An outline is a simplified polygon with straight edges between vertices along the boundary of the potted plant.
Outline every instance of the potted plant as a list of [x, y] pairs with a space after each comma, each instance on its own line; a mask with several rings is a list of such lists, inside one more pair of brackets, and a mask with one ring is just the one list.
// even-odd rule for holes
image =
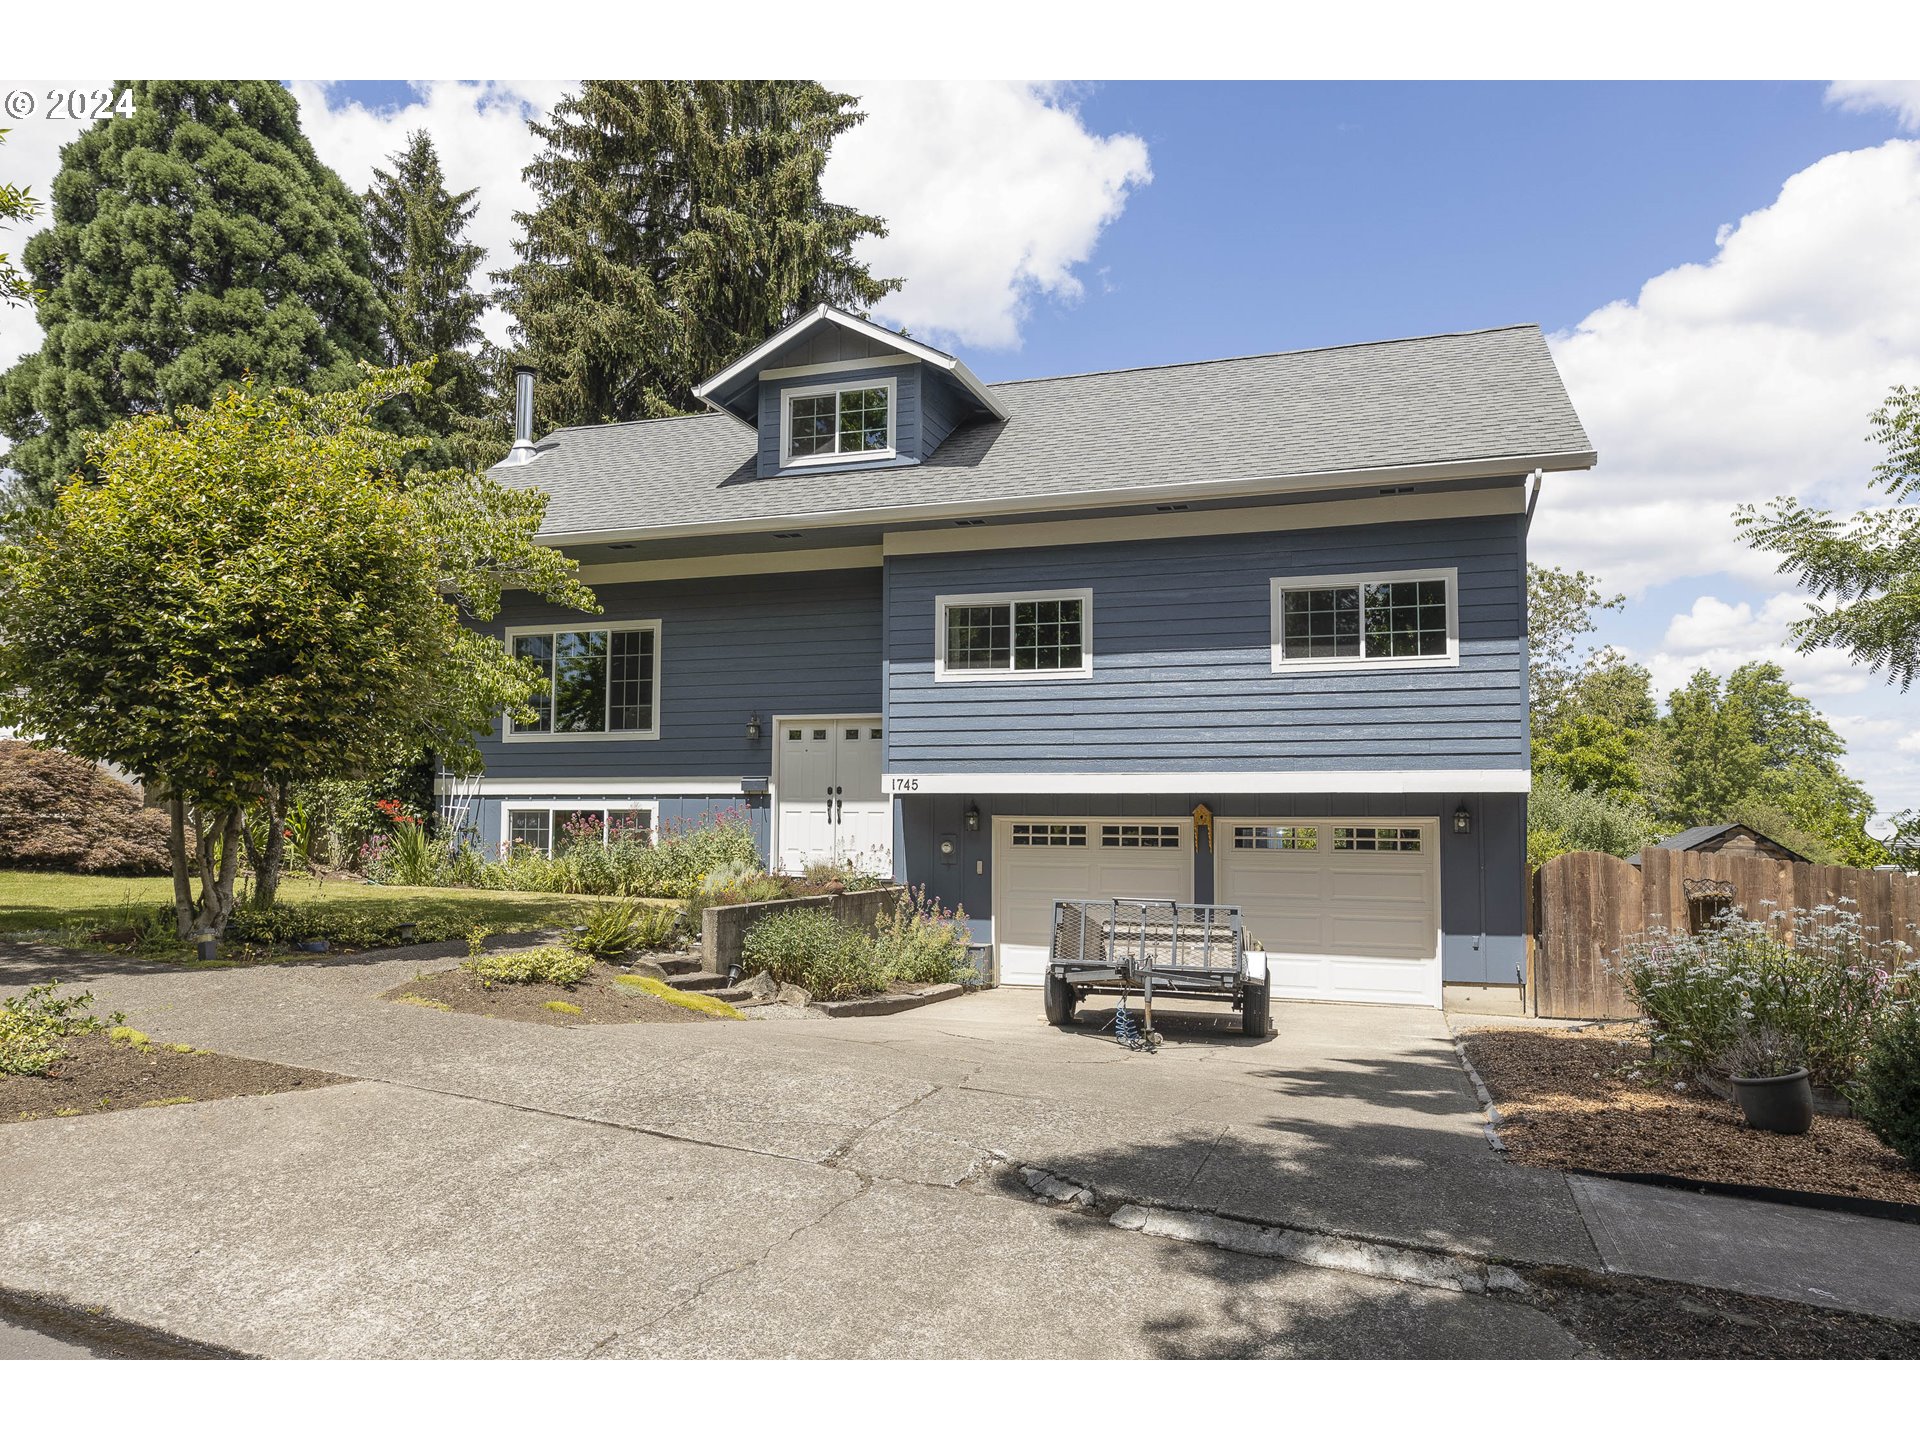
[[1796, 1042], [1774, 1027], [1762, 1025], [1742, 1028], [1724, 1057], [1736, 1100], [1749, 1127], [1781, 1134], [1804, 1134], [1811, 1128], [1814, 1112], [1810, 1076]]

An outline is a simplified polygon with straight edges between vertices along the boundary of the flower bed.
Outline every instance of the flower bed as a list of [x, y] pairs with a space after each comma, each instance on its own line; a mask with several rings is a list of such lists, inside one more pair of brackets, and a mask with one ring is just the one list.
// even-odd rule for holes
[[1615, 1025], [1575, 1031], [1490, 1026], [1463, 1034], [1462, 1041], [1503, 1118], [1498, 1132], [1514, 1161], [1547, 1168], [1669, 1175], [1715, 1183], [1751, 1185], [1905, 1204], [1920, 1204], [1920, 1177], [1857, 1120], [1820, 1114], [1806, 1135], [1785, 1136], [1747, 1129], [1733, 1105], [1709, 1093], [1696, 1081], [1655, 1075], [1643, 1026]]

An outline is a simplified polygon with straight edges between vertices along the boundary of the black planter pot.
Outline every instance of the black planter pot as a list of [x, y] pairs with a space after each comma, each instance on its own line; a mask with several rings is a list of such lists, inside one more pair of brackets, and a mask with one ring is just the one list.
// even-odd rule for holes
[[1807, 1070], [1803, 1068], [1786, 1075], [1774, 1077], [1732, 1077], [1733, 1094], [1750, 1128], [1791, 1135], [1804, 1134], [1811, 1128], [1814, 1113], [1812, 1089]]

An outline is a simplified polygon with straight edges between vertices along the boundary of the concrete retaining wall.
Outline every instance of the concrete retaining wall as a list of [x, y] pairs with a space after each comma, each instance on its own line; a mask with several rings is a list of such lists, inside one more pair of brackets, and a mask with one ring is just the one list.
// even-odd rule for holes
[[702, 913], [702, 968], [724, 976], [732, 965], [742, 963], [742, 947], [747, 932], [765, 915], [787, 909], [825, 909], [834, 919], [853, 927], [870, 929], [897, 907], [907, 890], [902, 886], [888, 886], [870, 890], [707, 908]]

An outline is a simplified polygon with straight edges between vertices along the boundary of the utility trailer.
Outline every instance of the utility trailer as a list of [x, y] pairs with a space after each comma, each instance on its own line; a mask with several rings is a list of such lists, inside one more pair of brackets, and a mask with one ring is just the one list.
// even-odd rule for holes
[[1119, 898], [1104, 900], [1055, 900], [1049, 962], [1044, 981], [1045, 1014], [1050, 1024], [1069, 1025], [1079, 1000], [1088, 994], [1140, 995], [1145, 1007], [1145, 1032], [1153, 1041], [1152, 1006], [1155, 997], [1225, 1001], [1241, 1014], [1243, 1034], [1260, 1038], [1271, 1035], [1270, 984], [1263, 951], [1248, 951], [1240, 911], [1235, 906], [1186, 904], [1162, 899]]

